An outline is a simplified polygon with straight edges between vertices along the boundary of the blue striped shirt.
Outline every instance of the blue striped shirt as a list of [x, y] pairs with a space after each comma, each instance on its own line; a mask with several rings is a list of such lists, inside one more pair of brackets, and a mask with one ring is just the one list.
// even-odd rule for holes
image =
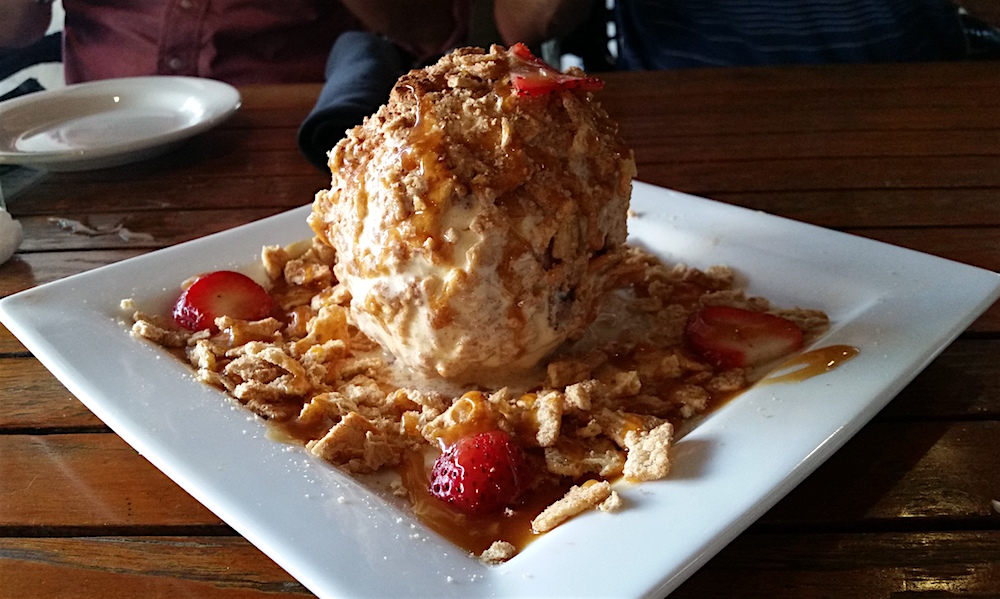
[[962, 57], [965, 41], [956, 6], [944, 0], [618, 0], [615, 11], [619, 35], [619, 67], [629, 69], [662, 69], [711, 66], [922, 61]]

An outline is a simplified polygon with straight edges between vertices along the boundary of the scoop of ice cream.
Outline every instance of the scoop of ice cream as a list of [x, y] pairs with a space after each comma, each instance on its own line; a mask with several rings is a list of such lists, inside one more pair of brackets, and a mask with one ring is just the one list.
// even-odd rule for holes
[[632, 153], [617, 135], [617, 128], [588, 90], [559, 88], [542, 94], [520, 94], [511, 86], [511, 74], [535, 67], [500, 46], [490, 49], [459, 49], [426, 69], [412, 71], [397, 82], [386, 105], [354, 130], [331, 151], [332, 188], [318, 193], [308, 222], [318, 235], [337, 250], [336, 274], [352, 295], [351, 314], [358, 327], [411, 368], [452, 379], [477, 380], [499, 372], [530, 368], [565, 340], [580, 335], [595, 316], [624, 256], [627, 210], [635, 168]]

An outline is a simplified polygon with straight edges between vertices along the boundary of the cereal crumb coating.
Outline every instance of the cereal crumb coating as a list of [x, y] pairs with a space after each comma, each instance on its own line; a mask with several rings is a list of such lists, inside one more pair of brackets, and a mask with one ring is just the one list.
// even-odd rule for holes
[[426, 69], [412, 71], [398, 81], [387, 104], [355, 129], [330, 152], [331, 188], [317, 194], [309, 222], [319, 237], [337, 250], [336, 276], [352, 294], [350, 313], [359, 328], [416, 371], [456, 379], [472, 379], [497, 369], [529, 368], [564, 341], [578, 336], [594, 318], [624, 256], [627, 210], [635, 168], [632, 153], [618, 136], [617, 127], [589, 92], [565, 90], [531, 97], [517, 95], [510, 85], [511, 67], [520, 59], [498, 45], [488, 51], [470, 48], [457, 50]]

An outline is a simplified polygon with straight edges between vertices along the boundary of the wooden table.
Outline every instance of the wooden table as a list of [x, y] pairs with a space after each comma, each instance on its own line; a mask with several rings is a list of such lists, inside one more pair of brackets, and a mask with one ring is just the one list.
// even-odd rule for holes
[[[603, 100], [635, 150], [641, 180], [935, 254], [995, 271], [1000, 270], [1000, 69], [998, 63], [744, 69], [608, 75]], [[905, 593], [973, 597], [1000, 597], [1000, 512], [1000, 408], [1000, 306], [993, 306], [842, 450], [675, 592], [674, 597], [887, 597]], [[309, 594], [303, 587], [144, 460], [70, 395], [6, 330], [0, 329], [0, 597], [249, 597]], [[0, 267], [0, 291], [3, 295], [306, 204], [329, 179], [302, 159], [295, 144], [295, 130], [318, 94], [317, 85], [243, 88], [244, 106], [232, 120], [166, 156], [128, 167], [75, 174], [51, 174], [7, 202], [24, 227], [25, 240], [17, 257]], [[74, 233], [59, 225], [72, 220], [89, 225], [92, 234]], [[112, 232], [119, 226], [147, 236], [123, 237]]]

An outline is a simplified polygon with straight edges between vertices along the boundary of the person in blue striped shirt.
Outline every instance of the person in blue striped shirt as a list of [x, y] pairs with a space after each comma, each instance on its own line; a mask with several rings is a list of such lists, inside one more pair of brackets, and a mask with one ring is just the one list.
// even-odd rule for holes
[[1000, 58], [1000, 35], [996, 28], [975, 18], [949, 0], [601, 0], [599, 6], [584, 0], [495, 0], [495, 20], [505, 42], [525, 41], [531, 43], [561, 36], [581, 26], [588, 16], [609, 21], [619, 69], [642, 70], [745, 65], [928, 61], [973, 58]]

